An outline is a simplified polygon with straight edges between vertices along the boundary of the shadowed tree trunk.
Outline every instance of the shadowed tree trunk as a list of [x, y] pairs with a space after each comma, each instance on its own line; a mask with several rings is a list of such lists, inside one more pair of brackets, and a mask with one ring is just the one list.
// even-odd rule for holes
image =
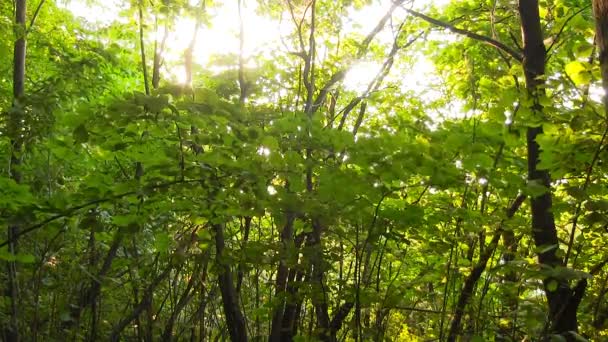
[[[551, 178], [548, 171], [538, 168], [541, 150], [536, 138], [544, 133], [542, 126], [527, 128], [528, 176], [529, 182], [534, 182], [547, 188], [547, 192], [535, 197], [531, 197], [532, 235], [536, 246], [540, 251], [538, 255], [539, 263], [544, 267], [553, 268], [563, 266], [563, 260], [558, 256], [559, 244], [555, 222], [552, 210]], [[519, 7], [524, 47], [524, 53], [523, 64], [527, 90], [534, 102], [531, 108], [537, 116], [543, 115], [543, 107], [540, 102], [541, 97], [546, 96], [544, 86], [546, 51], [543, 41], [543, 35], [539, 12], [539, 5], [538, 0], [519, 0]], [[586, 287], [586, 281], [582, 280], [572, 289], [567, 281], [553, 277], [546, 277], [543, 282], [549, 308], [549, 329], [551, 333], [563, 335], [568, 341], [574, 341], [575, 337], [568, 332], [578, 330], [577, 311]]]
[[[460, 333], [461, 322], [467, 305], [473, 294], [476, 283], [480, 278], [496, 248], [503, 232], [504, 219], [495, 232], [490, 242], [481, 255], [478, 262], [472, 270], [470, 274], [466, 279], [460, 294], [450, 326], [447, 341], [455, 342]], [[516, 212], [526, 199], [525, 195], [519, 195], [507, 211], [506, 212], [506, 219], [512, 218]]]
[[[23, 141], [22, 133], [23, 107], [21, 102], [25, 92], [26, 29], [26, 0], [17, 0], [15, 3], [15, 27], [16, 39], [14, 45], [13, 74], [13, 108], [8, 117], [8, 126], [11, 146], [12, 146], [9, 169], [8, 170], [11, 178], [17, 183], [21, 183], [22, 179], [20, 168], [21, 164], [21, 156]], [[7, 274], [6, 295], [10, 298], [9, 309], [9, 321], [3, 323], [3, 339], [6, 341], [20, 341], [19, 327], [19, 294], [17, 278], [17, 264], [14, 260], [7, 263]], [[8, 232], [8, 241], [10, 241], [8, 248], [10, 253], [15, 254], [18, 252], [18, 245], [17, 238], [20, 232], [19, 222], [9, 221]]]
[[605, 111], [608, 111], [608, 0], [593, 0], [593, 9], [596, 26], [596, 45], [598, 46], [599, 54], [599, 60], [602, 78], [602, 85], [604, 89], [604, 93], [603, 102], [605, 107]]
[[[523, 64], [527, 90], [533, 101], [531, 109], [537, 117], [543, 115], [543, 107], [540, 100], [545, 96], [545, 72], [546, 54], [540, 17], [538, 0], [519, 0], [518, 4], [523, 40], [523, 55], [501, 42], [495, 39], [462, 29], [409, 9], [405, 11], [430, 23], [447, 29], [451, 31], [488, 44], [502, 51]], [[552, 210], [551, 178], [548, 171], [538, 168], [541, 150], [536, 138], [544, 133], [542, 126], [532, 126], [527, 129], [528, 180], [546, 188], [546, 192], [538, 196], [531, 198], [532, 236], [536, 246], [540, 252], [538, 254], [539, 263], [547, 269], [564, 266], [564, 260], [558, 256], [559, 244], [555, 222]], [[550, 333], [563, 335], [568, 341], [574, 341], [575, 337], [567, 332], [578, 330], [577, 310], [586, 288], [586, 280], [582, 279], [571, 289], [567, 281], [553, 277], [546, 277], [543, 281], [549, 308], [549, 329]], [[605, 0], [596, 0], [596, 18], [598, 12], [606, 13]], [[599, 31], [604, 32], [606, 24]]]
[[218, 265], [218, 280], [221, 293], [224, 312], [226, 319], [226, 323], [230, 336], [231, 342], [244, 342], [248, 341], [247, 337], [247, 333], [244, 316], [240, 309], [239, 304], [238, 295], [235, 288], [232, 272], [224, 259], [225, 242], [224, 233], [224, 228], [222, 224], [214, 224], [213, 227], [215, 235], [216, 247], [216, 261]]

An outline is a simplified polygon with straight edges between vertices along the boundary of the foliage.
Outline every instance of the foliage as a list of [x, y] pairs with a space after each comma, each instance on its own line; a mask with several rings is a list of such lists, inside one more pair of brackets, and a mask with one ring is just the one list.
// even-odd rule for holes
[[[523, 65], [500, 49], [463, 35], [446, 32], [406, 11], [410, 2], [400, 1], [368, 36], [350, 28], [350, 15], [383, 5], [373, 1], [246, 1], [265, 20], [290, 21], [292, 30], [283, 36], [281, 49], [251, 53], [246, 64], [234, 53], [217, 54], [206, 64], [186, 65], [192, 84], [175, 84], [170, 71], [185, 67], [181, 58], [171, 60], [158, 34], [160, 26], [173, 27], [183, 16], [204, 27], [214, 26], [213, 9], [227, 5], [218, 1], [196, 4], [187, 1], [131, 2], [120, 18], [107, 25], [89, 25], [52, 1], [44, 2], [27, 32], [26, 95], [17, 101], [12, 101], [12, 49], [16, 37], [13, 6], [0, 3], [0, 88], [0, 154], [0, 223], [7, 232], [1, 236], [0, 261], [17, 269], [16, 278], [1, 274], [3, 296], [0, 311], [4, 339], [14, 320], [23, 340], [232, 340], [241, 314], [245, 323], [241, 336], [248, 340], [401, 341], [448, 340], [457, 316], [463, 319], [454, 333], [465, 341], [602, 340], [608, 335], [607, 272], [608, 199], [606, 193], [606, 116], [602, 103], [591, 8], [583, 1], [540, 0], [540, 13], [547, 51], [545, 96], [528, 93]], [[447, 5], [419, 10], [450, 26], [500, 41], [521, 53], [520, 22], [516, 2], [452, 1]], [[546, 295], [583, 282], [588, 282], [578, 313], [578, 332], [565, 337], [550, 326]], [[518, 202], [518, 197], [535, 198], [551, 193], [559, 245], [537, 245], [532, 237], [530, 201]], [[548, 170], [553, 178], [550, 188], [528, 177], [527, 128], [541, 127], [539, 169]], [[364, 60], [380, 67], [378, 74], [369, 76], [369, 86], [357, 91], [344, 82], [349, 70]], [[163, 77], [146, 94], [139, 48], [141, 28], [146, 71]], [[408, 87], [422, 57], [433, 63], [436, 72]], [[536, 257], [553, 250], [565, 263], [555, 267], [540, 263]], [[28, 2], [28, 25], [39, 3]], [[21, 118], [17, 137], [13, 131], [14, 117]], [[19, 237], [11, 240], [11, 227], [18, 227]], [[256, 29], [245, 27], [244, 40]], [[18, 295], [7, 290], [18, 283]]]

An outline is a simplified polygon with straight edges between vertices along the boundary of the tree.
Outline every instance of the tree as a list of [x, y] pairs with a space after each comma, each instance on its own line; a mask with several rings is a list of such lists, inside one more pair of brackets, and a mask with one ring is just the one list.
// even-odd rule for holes
[[[606, 69], [603, 2], [524, 1], [514, 2], [451, 1], [443, 7], [395, 0], [384, 7], [372, 1], [290, 0], [186, 3], [178, 1], [124, 3], [111, 23], [86, 23], [54, 3], [0, 5], [0, 33], [0, 48], [15, 49], [15, 58], [0, 65], [0, 148], [5, 164], [0, 164], [0, 223], [9, 229], [0, 243], [0, 258], [10, 270], [0, 276], [5, 300], [0, 301], [4, 340], [201, 340], [268, 341], [555, 340], [603, 340], [608, 323], [605, 238], [608, 212], [605, 184], [607, 127], [598, 88]], [[251, 50], [266, 24], [282, 27], [275, 41]], [[213, 45], [213, 36], [221, 26], [230, 27], [235, 37], [220, 48]], [[208, 62], [199, 59], [202, 48], [213, 52]], [[27, 79], [24, 72], [25, 37], [27, 41]], [[176, 82], [179, 71], [185, 70], [185, 83]], [[175, 32], [175, 27], [190, 27], [189, 32]]]

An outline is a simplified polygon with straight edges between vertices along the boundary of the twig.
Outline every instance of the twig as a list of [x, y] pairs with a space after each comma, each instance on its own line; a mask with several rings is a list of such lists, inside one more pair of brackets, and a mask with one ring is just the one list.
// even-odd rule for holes
[[[395, 2], [370, 33], [366, 37], [362, 42], [355, 56], [355, 60], [361, 59], [367, 50], [369, 45], [374, 38], [384, 27], [387, 21], [391, 18], [392, 14], [405, 0], [400, 0]], [[314, 102], [312, 109], [313, 113], [319, 108], [324, 101], [329, 91], [334, 85], [343, 80], [351, 66], [348, 66], [336, 72], [322, 88]]]
[[25, 34], [27, 35], [30, 31], [35, 23], [36, 20], [42, 7], [45, 2], [45, 0], [41, 0], [38, 5], [33, 15], [29, 26], [26, 30]]
[[560, 37], [565, 29], [565, 28], [570, 21], [579, 14], [590, 7], [591, 7], [591, 3], [582, 8], [577, 11], [576, 11], [569, 17], [565, 20], [559, 31], [555, 36], [551, 44], [547, 49], [547, 60], [550, 58], [549, 53], [554, 46], [559, 40]]
[[[22, 236], [45, 226], [46, 225], [59, 219], [68, 217], [80, 210], [91, 206], [111, 201], [132, 195], [139, 194], [140, 190], [136, 190], [122, 193], [108, 197], [94, 200], [69, 208], [63, 211], [62, 213], [54, 215], [38, 223], [32, 225], [25, 228], [15, 235], [0, 244], [0, 248], [5, 246], [17, 240]], [[196, 183], [202, 181], [199, 179], [190, 179], [188, 180], [181, 180], [158, 184], [154, 184], [146, 186], [142, 189], [144, 191], [151, 191], [172, 186], [177, 184]]]
[[458, 28], [450, 24], [430, 17], [423, 14], [410, 9], [405, 9], [408, 13], [412, 15], [430, 23], [434, 25], [442, 27], [451, 31], [455, 33], [460, 34], [472, 39], [484, 42], [498, 49], [503, 51], [518, 61], [522, 63], [523, 59], [521, 54], [505, 44], [499, 41], [489, 37], [477, 34], [473, 32], [463, 29]]

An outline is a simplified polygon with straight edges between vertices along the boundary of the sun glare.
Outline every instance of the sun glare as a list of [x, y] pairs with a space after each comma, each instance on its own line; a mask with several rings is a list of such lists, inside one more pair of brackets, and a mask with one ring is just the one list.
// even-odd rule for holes
[[370, 83], [379, 72], [381, 68], [381, 64], [377, 62], [359, 62], [350, 68], [344, 80], [344, 84], [347, 89], [362, 93], [366, 91]]
[[[193, 60], [198, 64], [208, 68], [215, 55], [228, 55], [235, 59], [229, 67], [236, 67], [236, 57], [240, 53], [238, 1], [223, 1], [219, 6], [212, 7], [207, 10], [212, 24], [208, 26], [201, 25], [196, 34], [196, 43], [193, 49]], [[260, 55], [267, 59], [271, 59], [273, 54], [278, 50], [286, 52], [286, 48], [282, 40], [293, 30], [293, 22], [287, 16], [280, 21], [258, 14], [257, 1], [245, 1], [241, 10], [245, 34], [244, 38], [243, 55], [247, 67], [254, 67], [258, 66], [253, 56]], [[166, 62], [164, 71], [170, 80], [184, 84], [187, 78], [184, 66], [184, 53], [191, 43], [196, 25], [195, 20], [189, 16], [177, 20], [169, 30], [167, 40], [167, 46], [164, 56]], [[124, 8], [124, 1], [108, 0], [93, 4], [85, 0], [74, 0], [67, 2], [66, 7], [78, 16], [93, 24], [106, 25], [119, 18], [120, 13]], [[343, 30], [343, 34], [352, 33], [367, 35], [387, 11], [390, 5], [388, 1], [378, 1], [362, 9], [349, 11]], [[360, 61], [351, 66], [343, 83], [346, 89], [363, 94], [380, 70], [382, 62]], [[386, 81], [399, 80], [403, 91], [421, 90], [434, 75], [434, 65], [425, 59], [421, 59], [405, 72], [405, 76], [390, 74]], [[377, 35], [377, 41], [389, 45], [394, 38], [397, 23], [406, 15], [404, 11], [400, 10], [395, 12], [395, 19], [389, 22], [386, 28]], [[164, 34], [164, 27], [158, 27], [154, 33], [148, 35], [147, 43], [151, 45], [156, 40], [161, 41]], [[434, 0], [434, 5], [441, 6], [447, 4], [449, 0]], [[189, 0], [190, 5], [196, 6], [200, 0]], [[218, 67], [221, 71], [227, 67]]]

